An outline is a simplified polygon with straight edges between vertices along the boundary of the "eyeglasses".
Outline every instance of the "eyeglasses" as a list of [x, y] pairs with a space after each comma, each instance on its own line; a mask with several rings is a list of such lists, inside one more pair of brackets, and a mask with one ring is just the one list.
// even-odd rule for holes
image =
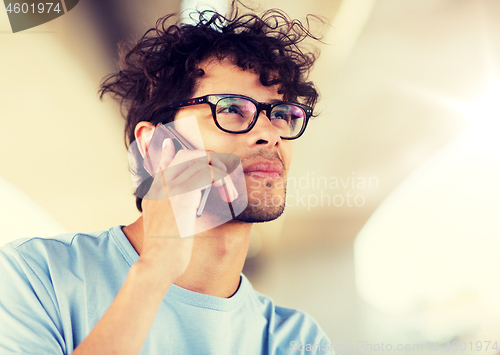
[[190, 99], [163, 107], [157, 110], [153, 114], [153, 119], [165, 112], [187, 106], [202, 104], [209, 104], [211, 109], [213, 118], [215, 123], [218, 128], [225, 132], [238, 134], [242, 134], [250, 131], [255, 125], [261, 111], [264, 111], [274, 127], [277, 129], [282, 139], [289, 140], [296, 139], [302, 135], [313, 112], [312, 108], [306, 105], [298, 103], [277, 102], [273, 103], [262, 103], [246, 96], [230, 94], [221, 94], [217, 95], [208, 95], [201, 97]]

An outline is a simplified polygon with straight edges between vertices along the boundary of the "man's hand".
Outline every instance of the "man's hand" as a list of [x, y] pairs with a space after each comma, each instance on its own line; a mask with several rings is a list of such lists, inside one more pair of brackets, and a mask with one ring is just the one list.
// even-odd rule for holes
[[[171, 139], [166, 139], [163, 144], [163, 148], [159, 170], [156, 174], [152, 186], [142, 201], [144, 234], [142, 249], [140, 253], [139, 262], [154, 268], [159, 272], [158, 276], [172, 283], [184, 273], [189, 263], [192, 248], [193, 238], [180, 238], [194, 235], [196, 219], [196, 211], [200, 203], [201, 191], [214, 183], [224, 201], [232, 201], [237, 197], [236, 190], [230, 177], [226, 174], [227, 168], [216, 154], [211, 154], [201, 150], [181, 150], [175, 154], [175, 148]], [[226, 196], [223, 185], [225, 181], [230, 197]]]
[[[127, 278], [109, 308], [82, 343], [73, 351], [75, 355], [90, 354], [94, 355], [101, 354], [139, 354], [152, 324], [159, 306], [172, 283], [185, 272], [191, 257], [193, 238], [182, 238], [178, 226], [186, 233], [195, 230], [196, 212], [200, 202], [201, 190], [209, 186], [213, 181], [224, 201], [233, 201], [237, 196], [236, 190], [230, 178], [226, 173], [226, 167], [216, 155], [197, 150], [181, 150], [176, 155], [173, 143], [170, 139], [166, 139], [163, 146], [160, 166], [149, 191], [142, 201], [144, 234], [142, 245], [139, 250], [139, 260], [131, 267]], [[230, 196], [226, 196], [223, 184], [225, 182]]]

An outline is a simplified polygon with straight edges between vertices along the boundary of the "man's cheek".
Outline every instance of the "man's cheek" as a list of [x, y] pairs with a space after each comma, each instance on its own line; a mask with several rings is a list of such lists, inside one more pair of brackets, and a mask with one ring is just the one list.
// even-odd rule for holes
[[283, 142], [285, 146], [284, 147], [283, 155], [282, 157], [285, 168], [285, 172], [288, 171], [289, 168], [291, 163], [293, 146], [291, 141], [285, 141], [287, 142]]

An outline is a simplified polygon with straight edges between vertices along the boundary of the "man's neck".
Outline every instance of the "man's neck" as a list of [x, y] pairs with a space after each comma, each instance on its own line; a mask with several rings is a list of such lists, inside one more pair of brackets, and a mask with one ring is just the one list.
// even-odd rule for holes
[[[191, 260], [184, 274], [174, 282], [178, 286], [191, 291], [214, 296], [227, 298], [232, 296], [237, 291], [240, 281], [240, 276], [246, 257], [250, 240], [252, 224], [233, 221], [212, 229], [207, 232], [196, 235], [194, 240]], [[125, 235], [138, 254], [141, 255], [143, 235], [143, 222], [141, 217], [131, 224], [122, 228]]]

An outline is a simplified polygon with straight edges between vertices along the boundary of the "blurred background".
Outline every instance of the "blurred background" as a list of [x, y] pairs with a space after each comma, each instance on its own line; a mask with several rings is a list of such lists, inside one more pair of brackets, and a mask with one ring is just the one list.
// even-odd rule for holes
[[[322, 114], [311, 122], [304, 136], [294, 143], [294, 156], [290, 173], [285, 214], [276, 221], [255, 226], [250, 252], [244, 271], [257, 290], [272, 297], [279, 305], [301, 309], [311, 314], [323, 327], [339, 354], [373, 353], [382, 342], [394, 351], [399, 343], [404, 353], [429, 352], [429, 342], [465, 353], [496, 353], [500, 345], [500, 203], [500, 75], [500, 2], [493, 0], [316, 0], [304, 1], [254, 0], [245, 3], [261, 11], [276, 7], [305, 22], [307, 14], [321, 15], [332, 26], [316, 26], [325, 43], [311, 76], [322, 94], [316, 111]], [[133, 222], [137, 217], [123, 136], [124, 123], [117, 104], [109, 98], [99, 102], [97, 92], [101, 78], [117, 69], [117, 43], [122, 39], [136, 40], [163, 15], [195, 6], [196, 2], [145, 0], [82, 0], [71, 12], [46, 24], [12, 35], [6, 12], [0, 11], [0, 245], [17, 238], [99, 230]], [[223, 1], [215, 4], [221, 10], [228, 5]]]

